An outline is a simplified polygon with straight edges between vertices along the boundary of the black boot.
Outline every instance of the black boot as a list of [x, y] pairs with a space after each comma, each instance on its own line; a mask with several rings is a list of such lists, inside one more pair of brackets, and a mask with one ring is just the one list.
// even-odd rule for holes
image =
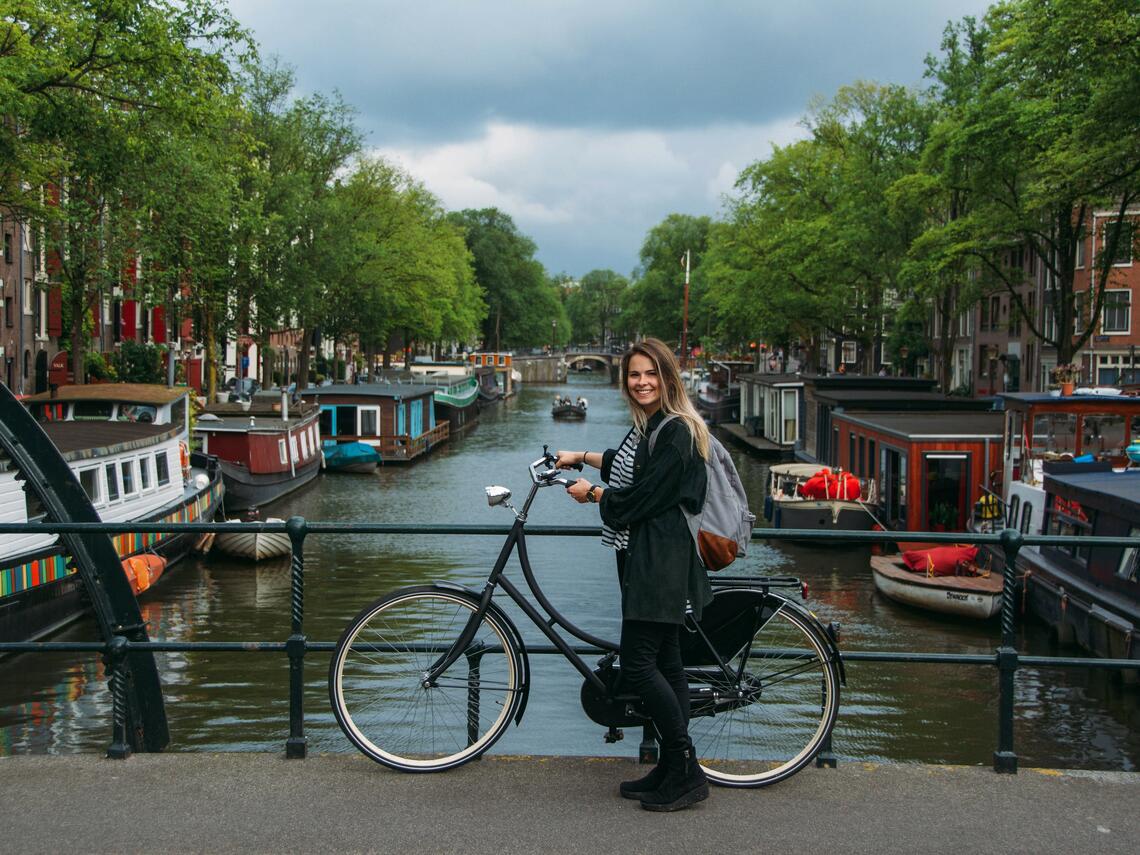
[[621, 782], [619, 789], [622, 797], [628, 799], [639, 799], [647, 793], [657, 789], [661, 784], [666, 776], [668, 755], [665, 751], [661, 751], [660, 758], [658, 762], [648, 774], [637, 780]]
[[706, 799], [709, 794], [707, 779], [696, 758], [690, 741], [683, 747], [670, 750], [666, 756], [666, 773], [659, 787], [641, 796], [641, 806], [647, 810], [663, 812], [679, 810]]

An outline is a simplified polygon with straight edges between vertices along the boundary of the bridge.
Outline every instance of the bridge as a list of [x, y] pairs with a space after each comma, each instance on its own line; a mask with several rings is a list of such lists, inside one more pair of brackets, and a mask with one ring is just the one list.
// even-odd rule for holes
[[579, 370], [586, 365], [591, 370], [597, 372], [606, 371], [610, 383], [618, 383], [621, 355], [602, 351], [587, 351], [583, 350], [551, 354], [513, 355], [513, 366], [521, 372], [524, 383], [557, 383], [566, 381], [569, 372]]

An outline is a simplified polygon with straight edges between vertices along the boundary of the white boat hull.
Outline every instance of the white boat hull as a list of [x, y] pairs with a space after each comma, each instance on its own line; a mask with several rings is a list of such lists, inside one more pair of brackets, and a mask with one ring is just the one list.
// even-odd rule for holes
[[[288, 534], [281, 532], [249, 532], [219, 532], [213, 545], [226, 554], [255, 561], [285, 556], [291, 554], [291, 542]], [[281, 522], [281, 520], [271, 519], [266, 522]]]
[[897, 602], [923, 609], [960, 617], [983, 620], [991, 618], [1000, 612], [1002, 601], [1002, 591], [990, 592], [964, 589], [954, 583], [954, 577], [936, 577], [932, 579], [916, 574], [914, 579], [903, 579], [872, 566], [874, 585], [883, 595]]

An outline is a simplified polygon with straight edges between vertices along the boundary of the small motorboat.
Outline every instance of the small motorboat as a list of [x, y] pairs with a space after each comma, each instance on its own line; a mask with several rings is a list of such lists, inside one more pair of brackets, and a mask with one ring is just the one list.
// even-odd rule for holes
[[[903, 556], [873, 556], [870, 560], [873, 578], [877, 590], [888, 598], [907, 605], [954, 616], [985, 620], [999, 614], [1002, 604], [1003, 574], [981, 568], [970, 558], [953, 559], [952, 550], [963, 548], [948, 545], [934, 549], [906, 552], [904, 556], [915, 556], [917, 560], [906, 561]], [[938, 554], [949, 555], [954, 564], [951, 572], [945, 572], [949, 567], [938, 568], [938, 559], [929, 557]], [[968, 547], [976, 554], [976, 547]]]
[[324, 468], [328, 471], [355, 473], [368, 473], [374, 471], [381, 458], [379, 453], [373, 446], [359, 441], [338, 443], [334, 440], [325, 440], [322, 445], [323, 461]]
[[554, 399], [552, 407], [552, 415], [554, 419], [571, 420], [585, 420], [588, 406], [587, 398], [579, 396], [574, 402], [567, 396], [557, 395]]
[[[238, 532], [218, 532], [214, 543], [215, 547], [228, 555], [256, 561], [289, 555], [291, 551], [291, 540], [286, 532], [262, 532], [253, 530]], [[275, 523], [285, 522], [279, 518], [269, 518], [264, 522]], [[251, 522], [251, 520], [228, 520], [225, 522]]]

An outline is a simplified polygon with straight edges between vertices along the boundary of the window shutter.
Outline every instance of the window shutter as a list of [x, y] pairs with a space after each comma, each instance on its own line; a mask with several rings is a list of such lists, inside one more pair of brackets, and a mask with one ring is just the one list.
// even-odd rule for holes
[[51, 285], [48, 290], [47, 311], [47, 330], [49, 336], [58, 337], [62, 335], [62, 287], [58, 285]]

